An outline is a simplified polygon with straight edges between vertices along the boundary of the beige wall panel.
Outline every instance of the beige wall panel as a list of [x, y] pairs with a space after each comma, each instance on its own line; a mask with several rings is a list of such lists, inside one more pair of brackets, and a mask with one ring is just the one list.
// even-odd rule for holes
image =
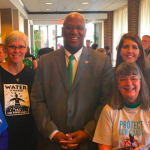
[[14, 9], [13, 12], [13, 30], [19, 30], [19, 14], [18, 10]]
[[2, 36], [1, 39], [3, 44], [4, 42], [4, 40], [7, 34], [11, 31], [12, 31], [12, 10], [10, 9], [1, 9], [1, 30]]

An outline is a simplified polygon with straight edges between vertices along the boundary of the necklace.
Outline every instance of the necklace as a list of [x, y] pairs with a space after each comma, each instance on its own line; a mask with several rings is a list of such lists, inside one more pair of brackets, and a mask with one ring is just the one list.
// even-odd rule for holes
[[[15, 77], [16, 81], [19, 82], [21, 74], [24, 69], [24, 65], [23, 62], [20, 66], [19, 64], [18, 67], [13, 65], [13, 64], [8, 61], [10, 60], [6, 61], [7, 62], [3, 63], [3, 68]], [[17, 69], [19, 66], [20, 70], [19, 68], [20, 72], [15, 75], [13, 74], [17, 73], [15, 72], [19, 70]]]
[[17, 82], [19, 82], [19, 79], [23, 69], [22, 69], [18, 76], [19, 77], [15, 76]]

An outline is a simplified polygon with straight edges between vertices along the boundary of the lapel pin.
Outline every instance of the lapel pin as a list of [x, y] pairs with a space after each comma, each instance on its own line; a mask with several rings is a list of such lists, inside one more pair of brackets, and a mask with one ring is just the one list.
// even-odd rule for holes
[[85, 60], [85, 64], [88, 64], [89, 63], [88, 60]]

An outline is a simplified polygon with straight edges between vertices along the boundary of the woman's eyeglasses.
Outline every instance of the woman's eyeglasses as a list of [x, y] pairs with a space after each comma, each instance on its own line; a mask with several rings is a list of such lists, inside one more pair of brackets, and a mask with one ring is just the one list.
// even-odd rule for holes
[[19, 46], [17, 47], [13, 45], [12, 46], [8, 46], [9, 49], [12, 50], [17, 50], [15, 49], [23, 50], [27, 48], [24, 46]]
[[141, 79], [137, 76], [134, 76], [130, 77], [122, 77], [117, 80], [124, 84], [125, 82], [126, 84], [128, 80], [129, 81], [133, 83], [135, 83]]

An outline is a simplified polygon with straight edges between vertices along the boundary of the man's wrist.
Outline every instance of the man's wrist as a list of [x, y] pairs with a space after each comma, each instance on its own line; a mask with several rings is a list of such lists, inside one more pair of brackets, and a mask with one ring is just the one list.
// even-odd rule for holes
[[60, 132], [58, 130], [54, 130], [49, 136], [49, 138], [53, 143], [53, 140], [52, 140], [54, 136], [57, 132]]
[[89, 140], [92, 140], [92, 136], [88, 133], [88, 131], [84, 129], [84, 130], [89, 136]]

